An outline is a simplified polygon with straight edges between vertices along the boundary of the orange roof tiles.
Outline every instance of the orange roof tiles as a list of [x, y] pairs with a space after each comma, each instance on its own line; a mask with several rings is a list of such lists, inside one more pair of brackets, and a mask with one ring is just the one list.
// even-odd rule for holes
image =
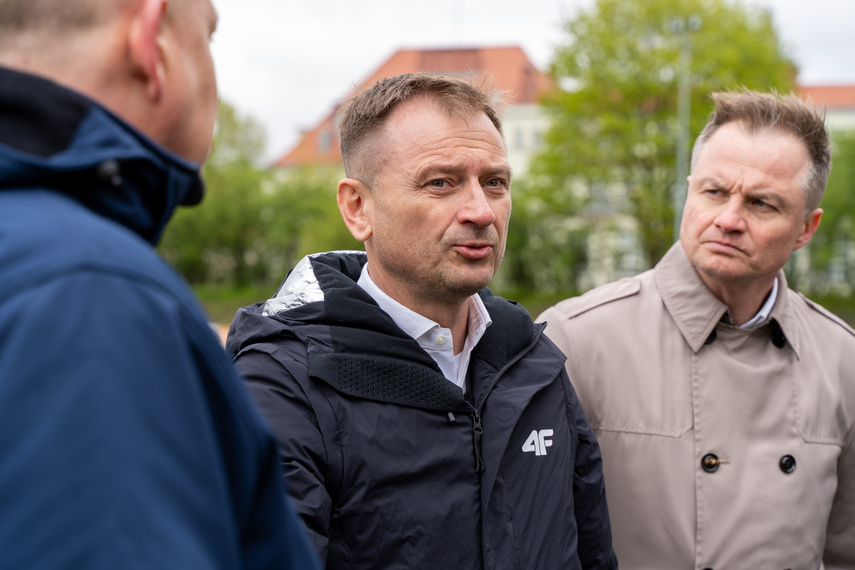
[[[478, 81], [483, 76], [491, 77], [493, 87], [501, 93], [505, 101], [511, 104], [536, 102], [539, 95], [548, 90], [551, 84], [548, 77], [535, 68], [521, 48], [517, 46], [502, 47], [418, 50], [414, 49], [402, 49], [397, 51], [344, 100], [346, 100], [358, 91], [372, 85], [379, 79], [406, 73], [425, 71]], [[314, 127], [304, 132], [294, 148], [274, 163], [273, 167], [283, 167], [303, 165], [332, 165], [341, 164], [335, 120], [337, 110], [333, 110]]]
[[815, 104], [824, 105], [830, 110], [855, 109], [855, 85], [820, 85], [816, 86], [799, 86], [799, 92], [802, 98], [812, 100]]

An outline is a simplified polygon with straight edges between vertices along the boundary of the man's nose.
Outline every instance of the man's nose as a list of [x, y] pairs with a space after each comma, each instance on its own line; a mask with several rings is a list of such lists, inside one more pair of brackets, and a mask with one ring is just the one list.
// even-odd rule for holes
[[743, 205], [739, 199], [733, 197], [726, 203], [718, 214], [715, 219], [715, 226], [725, 233], [742, 232], [746, 231], [746, 225]]
[[484, 190], [479, 183], [471, 183], [465, 193], [465, 200], [458, 213], [458, 221], [461, 223], [472, 223], [480, 227], [486, 227], [492, 224], [496, 218], [495, 214]]

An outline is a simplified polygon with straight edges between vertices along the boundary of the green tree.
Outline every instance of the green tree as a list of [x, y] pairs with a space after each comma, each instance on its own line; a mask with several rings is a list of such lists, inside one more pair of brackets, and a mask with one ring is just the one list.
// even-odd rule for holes
[[827, 187], [821, 205], [824, 211], [820, 227], [807, 247], [813, 269], [808, 276], [810, 282], [804, 283], [805, 287], [820, 294], [835, 293], [849, 295], [855, 279], [855, 131], [832, 133], [832, 150], [833, 164]]
[[[566, 24], [567, 42], [557, 50], [551, 71], [559, 88], [543, 102], [553, 117], [543, 152], [533, 160], [529, 187], [521, 199], [536, 200], [548, 207], [537, 223], [544, 228], [567, 227], [566, 217], [581, 217], [588, 230], [596, 225], [615, 224], [625, 232], [632, 224], [646, 265], [654, 264], [674, 241], [672, 194], [675, 182], [675, 154], [677, 130], [677, 87], [681, 36], [671, 31], [674, 18], [700, 17], [701, 29], [691, 33], [691, 110], [690, 129], [692, 139], [699, 133], [711, 109], [710, 92], [743, 86], [753, 89], [791, 91], [795, 71], [784, 55], [770, 13], [765, 9], [722, 0], [599, 0], [588, 10], [584, 10]], [[566, 262], [566, 250], [578, 250], [578, 231], [565, 233], [569, 242], [552, 241], [543, 251], [557, 262]], [[587, 256], [576, 255], [565, 268], [575, 282], [587, 261]]]
[[200, 206], [180, 209], [166, 231], [159, 249], [192, 284], [223, 286], [227, 288], [272, 287], [279, 283], [287, 271], [304, 255], [324, 250], [361, 248], [361, 244], [352, 238], [341, 220], [335, 198], [336, 183], [343, 173], [341, 168], [296, 169], [287, 172], [266, 170], [258, 165], [264, 150], [264, 130], [253, 118], [239, 114], [229, 103], [221, 102], [211, 155], [202, 172], [206, 185], [206, 197]]
[[273, 279], [278, 282], [284, 277], [286, 272], [305, 255], [325, 251], [345, 249], [362, 249], [362, 245], [352, 237], [343, 222], [336, 203], [336, 188], [338, 180], [343, 177], [343, 169], [327, 167], [307, 167], [276, 174], [265, 186], [265, 198], [262, 213], [262, 220], [265, 231], [265, 251], [260, 254], [269, 266]]
[[248, 253], [260, 236], [261, 185], [266, 175], [256, 164], [264, 148], [264, 129], [251, 118], [242, 116], [228, 103], [222, 102], [219, 108], [211, 156], [202, 170], [206, 186], [206, 194], [202, 204], [191, 209], [180, 209], [165, 233], [160, 249], [191, 283], [227, 282], [240, 287], [254, 281], [254, 257]]

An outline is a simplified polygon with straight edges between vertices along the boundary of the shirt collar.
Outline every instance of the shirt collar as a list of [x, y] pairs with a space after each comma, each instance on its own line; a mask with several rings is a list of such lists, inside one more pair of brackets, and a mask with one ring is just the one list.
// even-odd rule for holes
[[[377, 286], [368, 273], [368, 264], [364, 265], [357, 282], [375, 301], [381, 309], [389, 315], [400, 329], [418, 342], [438, 364], [446, 378], [462, 387], [465, 382], [466, 371], [472, 352], [492, 322], [486, 307], [478, 294], [471, 295], [468, 314], [467, 335], [463, 349], [459, 355], [453, 355], [453, 341], [450, 331], [442, 327], [437, 323], [394, 300]], [[441, 334], [448, 336], [448, 359], [438, 355], [436, 337]], [[459, 365], [454, 372], [453, 358], [457, 359]]]
[[399, 328], [416, 340], [438, 324], [394, 300], [376, 285], [368, 273], [368, 264], [366, 263], [363, 267], [357, 283], [362, 288], [371, 296], [384, 312], [390, 315]]
[[774, 281], [772, 289], [760, 311], [751, 319], [739, 327], [741, 328], [750, 330], [759, 327], [769, 316], [776, 302], [778, 293], [778, 280], [777, 277]]

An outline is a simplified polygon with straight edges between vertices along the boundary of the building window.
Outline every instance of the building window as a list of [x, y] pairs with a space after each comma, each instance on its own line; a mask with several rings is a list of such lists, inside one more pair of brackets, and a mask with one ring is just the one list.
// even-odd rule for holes
[[318, 144], [319, 150], [322, 154], [326, 154], [330, 149], [332, 141], [332, 133], [328, 130], [324, 129], [319, 133]]
[[523, 149], [525, 145], [525, 134], [523, 128], [518, 128], [515, 132], [514, 141], [514, 145], [516, 149]]

